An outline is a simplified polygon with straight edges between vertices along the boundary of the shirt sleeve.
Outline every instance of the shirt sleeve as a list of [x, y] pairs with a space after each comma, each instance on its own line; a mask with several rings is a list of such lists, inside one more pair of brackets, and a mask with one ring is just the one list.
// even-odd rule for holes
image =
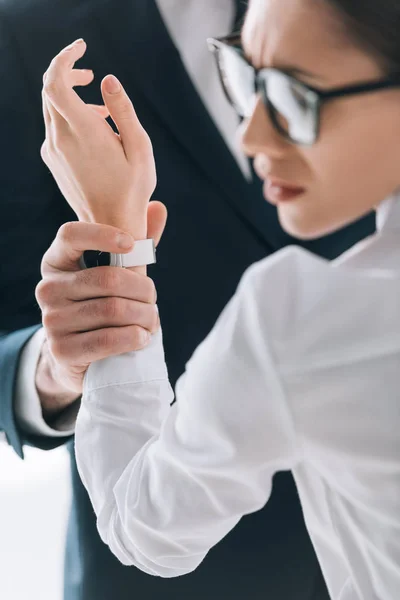
[[75, 423], [79, 406], [78, 402], [62, 413], [56, 421], [51, 426], [47, 424], [43, 417], [40, 399], [35, 386], [35, 375], [43, 343], [44, 335], [44, 331], [41, 327], [32, 337], [26, 345], [22, 352], [17, 374], [16, 389], [16, 394], [14, 404], [17, 422], [19, 426], [25, 433], [50, 437], [66, 437], [74, 434]]
[[83, 398], [76, 429], [76, 454], [79, 471], [93, 504], [101, 537], [123, 564], [136, 566], [149, 574], [171, 577], [188, 573], [197, 567], [210, 549], [234, 527], [242, 516], [262, 508], [270, 496], [275, 471], [290, 469], [300, 457], [296, 445], [294, 428], [264, 329], [262, 303], [253, 284], [254, 277], [251, 270], [244, 278], [236, 295], [225, 309], [208, 338], [197, 348], [176, 388], [177, 403], [170, 407], [173, 396], [168, 380], [160, 333], [145, 350], [103, 360], [90, 366], [85, 381]]

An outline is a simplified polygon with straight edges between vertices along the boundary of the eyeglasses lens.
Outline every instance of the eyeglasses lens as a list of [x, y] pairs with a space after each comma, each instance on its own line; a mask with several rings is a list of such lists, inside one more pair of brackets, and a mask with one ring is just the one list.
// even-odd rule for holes
[[221, 75], [226, 92], [231, 102], [241, 117], [246, 118], [251, 116], [255, 107], [256, 97], [254, 71], [233, 47], [225, 46], [220, 49], [220, 67]]
[[257, 93], [261, 92], [265, 103], [276, 129], [288, 139], [296, 144], [310, 145], [315, 141], [317, 129], [318, 101], [317, 95], [299, 82], [278, 70], [268, 69], [260, 72], [259, 90], [255, 90], [255, 71], [238, 52], [234, 47], [224, 46], [219, 49], [219, 66], [225, 90], [231, 102], [241, 117], [247, 118], [251, 117], [256, 103]]

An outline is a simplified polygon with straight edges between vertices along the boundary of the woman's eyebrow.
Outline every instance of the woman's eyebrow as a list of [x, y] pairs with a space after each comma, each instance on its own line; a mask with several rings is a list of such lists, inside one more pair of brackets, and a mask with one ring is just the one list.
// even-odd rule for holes
[[[280, 71], [290, 76], [311, 79], [320, 81], [324, 81], [324, 77], [322, 75], [314, 73], [305, 69], [291, 65], [284, 64], [280, 63], [276, 63], [270, 67]], [[260, 67], [261, 70], [264, 67]]]
[[[321, 80], [325, 79], [322, 76], [302, 68], [291, 65], [288, 65], [279, 63], [270, 66], [289, 75], [293, 76], [297, 76], [309, 78], [321, 81]], [[239, 47], [247, 61], [254, 66], [252, 58], [250, 54], [246, 51], [240, 40], [236, 47]], [[266, 67], [261, 66], [256, 68], [259, 70]]]
[[273, 67], [289, 75], [309, 78], [319, 80], [320, 82], [324, 78], [320, 75], [307, 70], [301, 68], [288, 65], [277, 64]]

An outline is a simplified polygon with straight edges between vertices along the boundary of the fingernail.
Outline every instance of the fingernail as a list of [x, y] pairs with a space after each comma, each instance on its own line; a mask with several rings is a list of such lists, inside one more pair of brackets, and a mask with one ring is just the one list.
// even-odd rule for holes
[[121, 86], [117, 78], [111, 75], [105, 80], [105, 88], [108, 93], [113, 94], [117, 93], [121, 90]]
[[69, 51], [73, 49], [78, 45], [84, 42], [85, 41], [81, 38], [76, 40], [65, 48], [65, 50]]
[[128, 249], [132, 247], [134, 243], [133, 237], [128, 234], [122, 233], [121, 233], [117, 235], [117, 244], [120, 248], [124, 249]]

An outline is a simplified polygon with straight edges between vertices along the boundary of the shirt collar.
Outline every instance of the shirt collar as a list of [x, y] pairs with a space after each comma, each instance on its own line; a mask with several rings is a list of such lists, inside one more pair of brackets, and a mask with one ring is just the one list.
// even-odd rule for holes
[[400, 189], [391, 196], [385, 199], [378, 207], [376, 211], [376, 227], [378, 232], [387, 231], [396, 231], [400, 230]]

